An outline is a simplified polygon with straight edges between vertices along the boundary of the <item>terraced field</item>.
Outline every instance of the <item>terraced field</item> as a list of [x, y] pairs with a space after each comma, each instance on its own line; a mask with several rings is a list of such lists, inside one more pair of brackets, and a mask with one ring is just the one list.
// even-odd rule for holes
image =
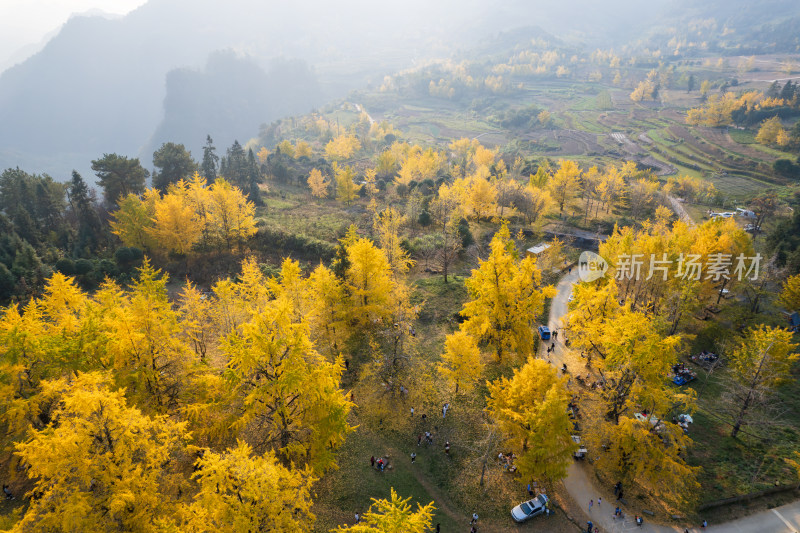
[[[662, 101], [635, 103], [628, 98], [630, 90], [597, 83], [582, 84], [560, 80], [525, 83], [523, 91], [486, 98], [478, 111], [464, 103], [431, 97], [404, 99], [387, 106], [384, 116], [407, 135], [408, 141], [443, 144], [454, 138], [477, 138], [485, 145], [502, 147], [522, 140], [524, 149], [530, 156], [563, 157], [575, 158], [585, 164], [598, 164], [633, 160], [655, 169], [660, 176], [687, 175], [712, 180], [727, 199], [745, 199], [766, 189], [776, 189], [780, 195], [789, 183], [773, 174], [772, 165], [777, 158], [794, 156], [756, 143], [752, 131], [720, 128], [695, 128], [685, 125], [686, 107], [699, 104], [699, 93], [669, 90]], [[548, 110], [552, 116], [553, 129], [543, 129], [539, 126], [526, 130], [503, 129], [494, 118], [529, 106]]]

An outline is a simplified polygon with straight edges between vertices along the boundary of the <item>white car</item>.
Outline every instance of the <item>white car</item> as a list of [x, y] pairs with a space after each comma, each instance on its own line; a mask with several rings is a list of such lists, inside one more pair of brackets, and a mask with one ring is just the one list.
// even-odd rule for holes
[[588, 451], [585, 446], [581, 444], [581, 440], [580, 436], [576, 435], [572, 435], [571, 437], [574, 442], [578, 445], [578, 449], [574, 452], [574, 456], [576, 459], [580, 459], [584, 458]]
[[522, 503], [512, 509], [511, 513], [512, 517], [515, 521], [520, 523], [534, 517], [545, 513], [549, 501], [546, 495], [540, 493], [540, 495], [532, 499]]

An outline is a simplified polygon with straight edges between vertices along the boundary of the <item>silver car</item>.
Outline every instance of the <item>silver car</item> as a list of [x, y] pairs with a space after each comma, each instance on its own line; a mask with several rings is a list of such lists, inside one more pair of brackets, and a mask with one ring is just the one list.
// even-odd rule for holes
[[534, 517], [545, 513], [547, 508], [548, 500], [547, 496], [541, 493], [540, 495], [513, 508], [511, 512], [512, 518], [517, 522], [523, 522]]

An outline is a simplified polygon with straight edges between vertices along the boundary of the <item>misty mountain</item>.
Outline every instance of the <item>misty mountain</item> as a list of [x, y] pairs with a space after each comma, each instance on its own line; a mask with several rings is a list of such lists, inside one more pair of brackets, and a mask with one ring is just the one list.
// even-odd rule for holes
[[230, 146], [237, 138], [246, 141], [242, 136], [255, 133], [263, 122], [270, 122], [287, 114], [300, 114], [308, 111], [309, 107], [324, 103], [321, 89], [315, 74], [302, 61], [275, 61], [267, 72], [250, 58], [238, 56], [234, 51], [213, 52], [203, 70], [177, 69], [168, 73], [166, 79], [166, 96], [164, 102], [164, 117], [144, 150], [145, 154], [153, 153], [162, 143], [171, 141], [184, 144], [194, 154], [200, 154], [206, 133], [212, 133], [217, 146]]
[[[425, 2], [418, 0], [383, 7], [354, 0], [332, 3], [304, 0], [288, 3], [235, 0], [223, 3], [213, 0], [152, 0], [118, 20], [87, 16], [72, 17], [39, 53], [0, 74], [0, 168], [19, 166], [35, 171], [46, 171], [63, 178], [72, 167], [88, 168], [88, 161], [107, 151], [142, 156], [146, 162], [150, 154], [141, 153], [163, 118], [170, 134], [176, 111], [164, 108], [168, 72], [181, 68], [200, 69], [213, 51], [229, 49], [254, 58], [263, 65], [276, 58], [301, 59], [318, 68], [323, 83], [329, 79], [333, 88], [351, 87], [368, 72], [389, 72], [410, 65], [413, 58], [446, 53], [442, 40], [445, 36], [464, 35], [471, 27], [468, 17], [475, 14], [453, 8], [458, 4], [452, 0], [423, 9], [430, 17], [419, 21]], [[228, 94], [244, 102], [253, 95], [231, 83]], [[213, 131], [184, 132], [183, 138], [193, 135], [201, 139]], [[239, 136], [244, 138], [257, 132], [243, 131]], [[306, 102], [306, 109], [310, 109], [314, 102]], [[167, 107], [178, 100], [170, 98]], [[257, 92], [271, 92], [268, 87]]]

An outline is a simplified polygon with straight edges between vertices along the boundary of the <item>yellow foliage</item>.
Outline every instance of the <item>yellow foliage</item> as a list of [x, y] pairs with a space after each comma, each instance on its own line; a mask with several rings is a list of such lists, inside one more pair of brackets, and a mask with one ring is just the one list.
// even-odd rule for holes
[[730, 356], [730, 363], [733, 376], [744, 385], [758, 395], [763, 396], [763, 389], [771, 389], [792, 380], [790, 372], [792, 364], [800, 358], [800, 354], [794, 352], [799, 345], [792, 342], [793, 338], [791, 330], [761, 325], [746, 330], [745, 334]]
[[777, 144], [781, 145], [782, 140], [783, 145], [788, 144], [788, 137], [779, 117], [776, 116], [764, 121], [760, 127], [756, 137], [756, 141], [765, 145]]
[[545, 110], [543, 110], [537, 115], [537, 119], [542, 126], [546, 126], [550, 123], [551, 119], [551, 115], [549, 111]]
[[114, 219], [110, 221], [112, 232], [119, 237], [125, 245], [142, 249], [150, 249], [153, 244], [150, 232], [153, 227], [154, 210], [149, 209], [154, 205], [147, 203], [134, 194], [129, 194], [118, 202], [118, 209], [113, 213]]
[[355, 136], [342, 134], [329, 141], [325, 148], [326, 155], [332, 159], [339, 160], [349, 159], [353, 154], [361, 148], [361, 144]]
[[556, 370], [545, 361], [529, 357], [522, 367], [515, 370], [511, 379], [502, 377], [488, 384], [489, 395], [486, 409], [490, 417], [497, 422], [506, 439], [506, 443], [515, 451], [518, 457], [515, 463], [522, 478], [544, 480], [553, 483], [566, 476], [567, 469], [572, 462], [576, 444], [571, 440], [572, 424], [566, 412], [570, 398], [566, 388], [566, 378], [558, 378]]
[[260, 164], [266, 164], [268, 156], [269, 156], [269, 152], [265, 147], [261, 147], [261, 148], [257, 153], [256, 155]]
[[[223, 350], [229, 361], [227, 366], [234, 402], [232, 406], [233, 424], [262, 448], [273, 449], [285, 461], [309, 466], [316, 472], [321, 473], [335, 466], [335, 451], [344, 441], [346, 434], [352, 429], [346, 422], [351, 405], [338, 385], [343, 367], [340, 361], [331, 363], [316, 351], [308, 335], [308, 328], [290, 295], [289, 275], [286, 280], [281, 280], [282, 290], [276, 292], [276, 299], [254, 306], [250, 318], [229, 334], [223, 343]], [[297, 267], [289, 263], [289, 269]]]
[[655, 87], [654, 83], [648, 79], [640, 82], [630, 95], [630, 99], [635, 102], [640, 102], [644, 100], [650, 100], [654, 99]]
[[700, 485], [696, 480], [701, 468], [689, 466], [682, 457], [691, 441], [676, 424], [662, 424], [661, 434], [654, 431], [649, 423], [626, 416], [621, 418], [618, 425], [605, 424], [600, 431], [604, 443], [609, 443], [607, 451], [599, 456], [599, 466], [610, 471], [626, 485], [638, 485], [649, 493], [653, 494], [676, 510], [690, 509], [696, 501]]
[[788, 311], [800, 311], [800, 274], [789, 277], [783, 285], [781, 294], [780, 295], [780, 303], [785, 306]]
[[461, 329], [491, 346], [500, 361], [507, 352], [522, 357], [527, 357], [533, 349], [533, 323], [543, 308], [545, 297], [555, 294], [552, 287], [541, 287], [541, 273], [532, 258], [527, 257], [518, 262], [516, 246], [511, 238], [508, 227], [505, 223], [493, 238], [490, 244], [491, 251], [487, 259], [480, 261], [479, 266], [465, 282], [471, 298], [463, 307], [462, 313], [467, 319], [462, 325]]
[[372, 498], [372, 504], [367, 512], [363, 514], [360, 523], [352, 526], [341, 526], [331, 531], [337, 533], [425, 533], [431, 530], [433, 515], [435, 508], [433, 501], [425, 506], [417, 504], [417, 510], [413, 512], [409, 503], [411, 497], [402, 500], [392, 487], [390, 500]]
[[305, 141], [300, 141], [296, 143], [295, 150], [295, 158], [298, 159], [302, 157], [310, 158], [312, 155], [312, 149], [309, 143]]
[[364, 182], [364, 188], [367, 194], [371, 197], [377, 194], [378, 190], [376, 184], [376, 180], [377, 170], [373, 168], [374, 169], [368, 169], [365, 171]]
[[564, 206], [577, 194], [580, 175], [580, 170], [578, 166], [574, 161], [568, 160], [561, 160], [559, 163], [559, 168], [553, 176], [548, 180], [548, 188], [555, 202], [559, 204], [560, 212], [563, 212]]
[[767, 97], [762, 100], [756, 105], [756, 109], [766, 109], [774, 107], [779, 107], [787, 105], [787, 103], [785, 100], [775, 97]]
[[437, 367], [438, 372], [458, 394], [459, 390], [464, 393], [471, 392], [483, 371], [484, 366], [480, 357], [480, 351], [474, 338], [464, 331], [457, 331], [452, 334], [447, 335], [445, 341], [445, 350], [442, 356], [442, 361]]
[[474, 164], [476, 168], [484, 167], [488, 167], [494, 163], [496, 155], [496, 151], [490, 150], [479, 144], [476, 147], [472, 157]]
[[294, 158], [295, 149], [289, 140], [285, 139], [278, 144], [276, 148], [276, 151], [291, 158]]
[[148, 232], [153, 241], [165, 249], [185, 256], [201, 238], [203, 223], [198, 212], [188, 202], [185, 182], [181, 180], [170, 187], [169, 192], [160, 199], [155, 205], [155, 211], [153, 217], [153, 225]]
[[750, 111], [786, 105], [786, 101], [775, 98], [766, 98], [763, 93], [756, 91], [747, 91], [738, 97], [732, 93], [727, 92], [722, 95], [710, 95], [704, 107], [690, 109], [687, 113], [686, 124], [714, 127], [724, 126], [732, 123], [732, 112], [741, 108], [745, 108]]
[[412, 181], [420, 182], [429, 179], [434, 179], [444, 164], [446, 159], [443, 153], [437, 152], [430, 148], [423, 151], [421, 147], [414, 145], [402, 163], [400, 170], [396, 179], [396, 183], [407, 185]]
[[354, 182], [355, 174], [351, 166], [340, 167], [334, 162], [333, 169], [335, 174], [336, 188], [336, 199], [348, 205], [358, 197], [358, 193], [361, 187]]
[[448, 146], [448, 148], [453, 151], [458, 160], [467, 160], [470, 155], [475, 152], [475, 151], [480, 144], [476, 139], [462, 138], [452, 141]]
[[35, 490], [41, 496], [30, 501], [30, 506], [14, 531], [108, 531], [122, 528], [129, 531], [147, 531], [158, 518], [169, 520], [174, 512], [176, 503], [170, 496], [170, 480], [176, 456], [189, 437], [185, 424], [162, 417], [151, 418], [126, 405], [125, 390], [111, 390], [105, 377], [97, 373], [75, 375], [71, 380], [57, 380], [44, 384], [45, 394], [52, 396], [57, 407], [53, 415], [53, 423], [41, 430], [33, 430], [29, 439], [17, 445], [17, 453], [28, 467], [29, 475], [36, 480]]
[[407, 252], [401, 245], [400, 229], [407, 221], [407, 217], [402, 215], [393, 207], [389, 207], [375, 216], [373, 223], [381, 248], [385, 253], [389, 262], [389, 266], [395, 274], [404, 273], [415, 263], [409, 256]]
[[206, 182], [196, 171], [191, 181], [187, 183], [182, 180], [170, 186], [168, 192], [162, 196], [154, 189], [148, 189], [141, 200], [133, 196], [126, 197], [120, 204], [120, 208], [112, 214], [112, 231], [120, 237], [126, 246], [134, 246], [152, 250], [161, 250], [186, 255], [201, 241], [231, 250], [233, 244], [241, 244], [256, 232], [254, 215], [255, 209], [252, 203], [246, 200], [240, 190], [223, 179], [217, 180], [210, 188], [206, 186]]
[[350, 303], [348, 307], [351, 321], [361, 328], [369, 328], [389, 317], [393, 309], [393, 301], [394, 283], [392, 279], [392, 271], [386, 253], [382, 250], [375, 247], [371, 241], [361, 238], [346, 247], [349, 264], [346, 274], [346, 282], [350, 295]]
[[328, 195], [329, 181], [326, 180], [319, 169], [313, 168], [307, 180], [312, 196], [319, 198], [326, 198]]
[[391, 150], [384, 150], [378, 157], [376, 163], [376, 172], [384, 176], [391, 176], [398, 169], [399, 161], [395, 153]]
[[208, 451], [198, 460], [193, 478], [197, 479], [200, 489], [193, 502], [184, 512], [186, 519], [180, 530], [195, 533], [211, 531], [259, 531], [312, 532], [314, 517], [311, 511], [312, 503], [312, 487], [316, 479], [309, 469], [290, 469], [282, 465], [272, 452], [256, 455], [246, 443], [239, 441], [236, 447], [220, 454]]
[[497, 199], [497, 190], [493, 183], [482, 177], [475, 176], [466, 179], [466, 188], [463, 193], [462, 202], [469, 212], [476, 218], [491, 218], [496, 216], [498, 208]]
[[223, 179], [217, 179], [212, 185], [209, 191], [207, 210], [209, 225], [209, 232], [213, 241], [225, 245], [228, 250], [232, 250], [234, 244], [240, 245], [257, 232], [254, 219], [255, 208], [253, 204], [247, 200], [240, 190]]

